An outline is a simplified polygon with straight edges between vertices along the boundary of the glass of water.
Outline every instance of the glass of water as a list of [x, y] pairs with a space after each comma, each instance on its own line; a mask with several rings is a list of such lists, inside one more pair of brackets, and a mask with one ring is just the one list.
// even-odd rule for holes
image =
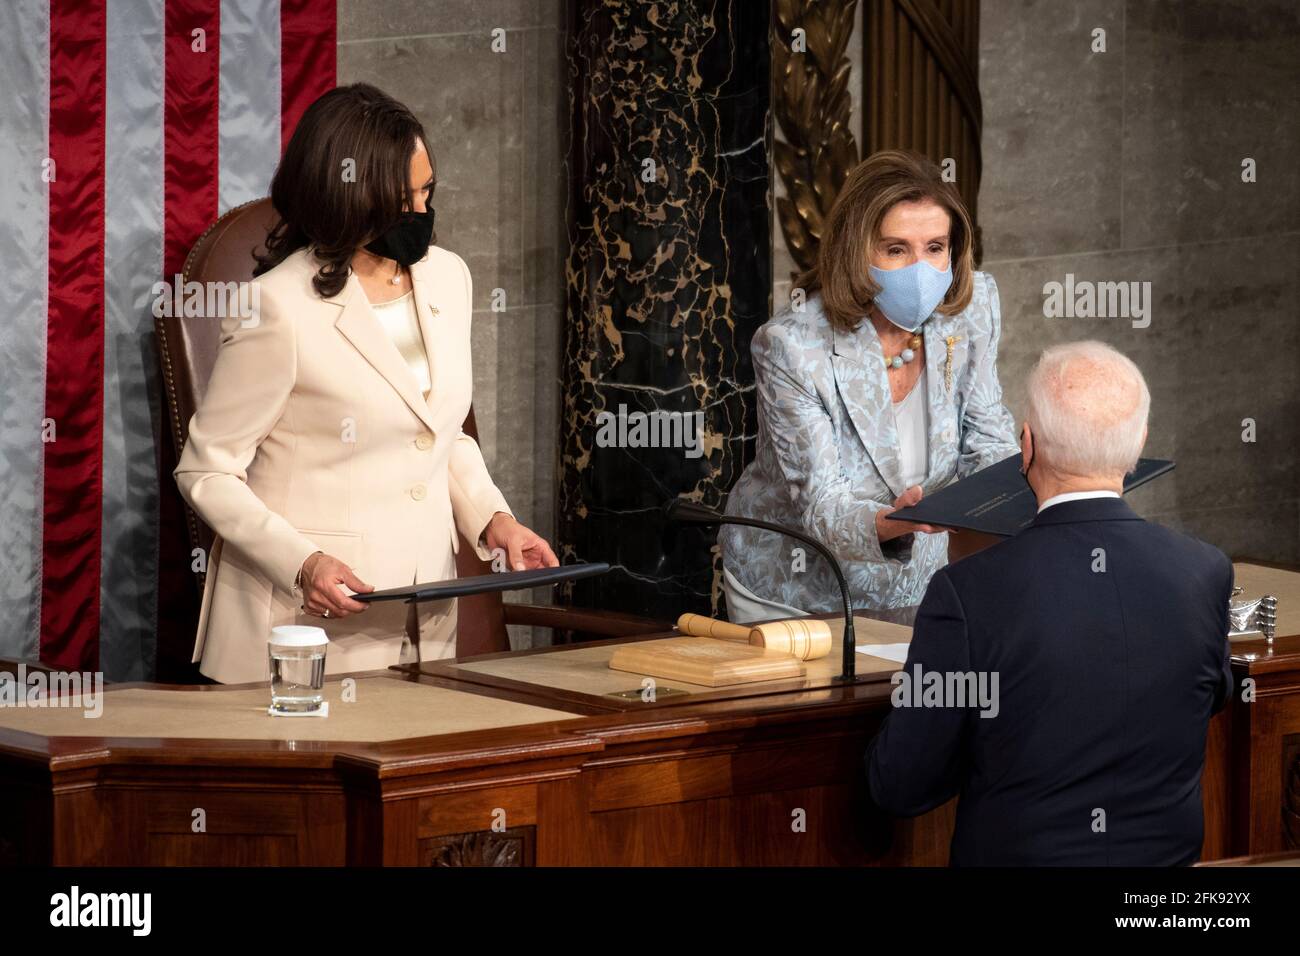
[[324, 702], [323, 689], [328, 638], [321, 627], [293, 625], [272, 627], [269, 649], [272, 700], [271, 711], [278, 713], [314, 713], [320, 711]]

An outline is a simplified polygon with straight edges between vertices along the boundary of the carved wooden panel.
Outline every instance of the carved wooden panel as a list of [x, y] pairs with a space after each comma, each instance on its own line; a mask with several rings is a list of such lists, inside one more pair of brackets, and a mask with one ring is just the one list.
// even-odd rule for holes
[[1283, 834], [1286, 849], [1300, 849], [1300, 735], [1293, 735], [1283, 739], [1283, 786], [1281, 811], [1283, 819]]
[[420, 858], [422, 866], [443, 867], [518, 867], [533, 866], [535, 858], [536, 826], [522, 826], [499, 831], [486, 830], [424, 838], [420, 842]]

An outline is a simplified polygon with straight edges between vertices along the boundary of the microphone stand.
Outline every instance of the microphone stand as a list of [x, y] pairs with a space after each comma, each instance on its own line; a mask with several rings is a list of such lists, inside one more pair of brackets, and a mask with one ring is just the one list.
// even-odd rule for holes
[[686, 499], [676, 498], [665, 506], [665, 515], [669, 520], [712, 525], [732, 524], [758, 528], [782, 534], [807, 544], [824, 557], [834, 572], [840, 587], [844, 609], [843, 654], [842, 671], [834, 680], [843, 683], [854, 683], [856, 674], [855, 639], [850, 592], [838, 560], [826, 546], [816, 539], [798, 530], [758, 519], [725, 515]]

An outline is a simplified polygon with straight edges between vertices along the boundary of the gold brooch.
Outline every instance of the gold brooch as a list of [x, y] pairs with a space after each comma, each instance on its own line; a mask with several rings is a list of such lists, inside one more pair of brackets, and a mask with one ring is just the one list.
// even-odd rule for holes
[[436, 306], [430, 305], [429, 307], [432, 315], [436, 317], [439, 315], [439, 310]]
[[955, 344], [962, 338], [953, 334], [945, 338], [946, 350], [945, 375], [945, 387], [947, 392], [951, 394], [952, 363]]

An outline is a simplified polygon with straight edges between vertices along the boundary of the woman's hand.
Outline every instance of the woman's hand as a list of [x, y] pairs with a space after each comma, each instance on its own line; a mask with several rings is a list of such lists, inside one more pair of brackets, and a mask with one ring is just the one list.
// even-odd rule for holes
[[505, 512], [496, 512], [487, 526], [484, 537], [489, 550], [501, 549], [506, 553], [511, 570], [519, 571], [559, 566], [558, 560], [545, 540]]
[[367, 605], [352, 599], [338, 585], [345, 585], [354, 592], [366, 593], [374, 590], [373, 586], [364, 583], [340, 560], [321, 551], [309, 556], [304, 562], [301, 573], [301, 586], [304, 609], [312, 614], [332, 619], [341, 618], [367, 610]]
[[914, 505], [920, 501], [923, 495], [922, 488], [918, 485], [913, 485], [897, 498], [892, 508], [883, 509], [875, 514], [875, 521], [879, 541], [884, 542], [912, 532], [931, 533], [958, 533], [956, 529], [913, 522], [889, 519], [888, 515], [901, 508]]

